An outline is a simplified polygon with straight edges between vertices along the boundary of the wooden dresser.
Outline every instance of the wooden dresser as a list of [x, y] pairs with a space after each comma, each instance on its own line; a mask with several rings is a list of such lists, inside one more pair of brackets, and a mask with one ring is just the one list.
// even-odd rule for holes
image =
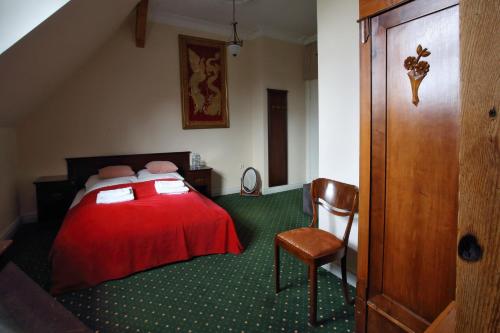
[[38, 215], [38, 222], [45, 227], [57, 227], [62, 221], [76, 193], [75, 186], [68, 180], [67, 176], [46, 176], [38, 178], [34, 183], [36, 188], [37, 207]]
[[211, 186], [212, 168], [208, 167], [200, 167], [198, 168], [190, 168], [185, 171], [185, 180], [191, 185], [198, 191], [208, 197], [211, 197], [212, 193], [211, 190]]
[[42, 289], [15, 265], [7, 260], [4, 255], [7, 248], [11, 245], [12, 241], [0, 241], [0, 331], [5, 332], [35, 332], [44, 333], [61, 332], [88, 333], [92, 332], [70, 312]]

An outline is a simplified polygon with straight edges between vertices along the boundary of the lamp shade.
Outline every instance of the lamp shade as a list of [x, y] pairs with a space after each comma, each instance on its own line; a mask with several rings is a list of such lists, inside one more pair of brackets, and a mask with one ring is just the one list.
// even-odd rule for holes
[[241, 47], [241, 46], [235, 43], [230, 43], [229, 45], [228, 43], [227, 49], [230, 54], [234, 56], [237, 56], [239, 54]]

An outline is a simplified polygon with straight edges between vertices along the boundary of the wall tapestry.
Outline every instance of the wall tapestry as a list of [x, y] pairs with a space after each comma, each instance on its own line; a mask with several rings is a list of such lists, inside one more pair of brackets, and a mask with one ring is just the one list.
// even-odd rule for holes
[[181, 81], [182, 111], [183, 129], [210, 128], [222, 128], [229, 127], [229, 121], [227, 101], [227, 83], [226, 46], [226, 42], [182, 35], [179, 35], [180, 69]]

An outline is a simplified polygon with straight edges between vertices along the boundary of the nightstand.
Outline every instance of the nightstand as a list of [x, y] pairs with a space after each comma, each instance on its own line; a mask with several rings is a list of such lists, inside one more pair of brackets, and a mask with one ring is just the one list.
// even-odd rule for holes
[[11, 245], [12, 244], [12, 240], [0, 240], [0, 271], [1, 271], [8, 261], [8, 260], [4, 254]]
[[197, 168], [191, 168], [185, 171], [185, 180], [201, 193], [208, 197], [211, 197], [211, 178], [212, 168], [208, 167], [201, 167]]
[[68, 180], [66, 176], [50, 176], [46, 177], [39, 177], [34, 183], [36, 187], [37, 206], [38, 214], [38, 221], [42, 227], [56, 227], [60, 225], [72, 201], [76, 191], [72, 183]]

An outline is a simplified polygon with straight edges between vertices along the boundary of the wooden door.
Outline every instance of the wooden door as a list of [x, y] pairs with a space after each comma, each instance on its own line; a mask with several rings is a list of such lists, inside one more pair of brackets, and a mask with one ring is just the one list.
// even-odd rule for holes
[[457, 0], [419, 0], [398, 7], [371, 20], [372, 39], [371, 176], [368, 285], [366, 299], [366, 332], [423, 332], [429, 325], [455, 297], [455, 261], [457, 229], [458, 191], [459, 51], [459, 16]]
[[269, 185], [270, 187], [275, 186], [286, 185], [288, 182], [288, 166], [287, 159], [288, 155], [287, 150], [287, 91], [281, 90], [267, 89], [268, 99], [268, 149]]

